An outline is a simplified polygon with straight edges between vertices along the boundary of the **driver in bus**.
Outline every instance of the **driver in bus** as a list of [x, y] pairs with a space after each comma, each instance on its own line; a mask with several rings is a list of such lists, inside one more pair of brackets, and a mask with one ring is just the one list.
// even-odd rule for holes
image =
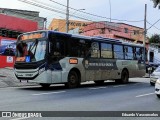
[[28, 55], [27, 44], [25, 43], [23, 43], [23, 56], [24, 56]]

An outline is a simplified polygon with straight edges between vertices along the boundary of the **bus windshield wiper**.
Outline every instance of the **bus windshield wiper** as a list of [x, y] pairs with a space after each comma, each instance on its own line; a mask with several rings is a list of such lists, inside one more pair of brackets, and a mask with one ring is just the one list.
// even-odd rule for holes
[[33, 46], [30, 46], [30, 47], [28, 51], [32, 51], [35, 46], [37, 46], [38, 42], [38, 39], [35, 39], [34, 43], [33, 41]]

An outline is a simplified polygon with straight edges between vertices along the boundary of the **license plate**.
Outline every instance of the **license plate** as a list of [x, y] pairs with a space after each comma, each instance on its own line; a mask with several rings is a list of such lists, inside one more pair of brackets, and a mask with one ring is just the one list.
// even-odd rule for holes
[[28, 83], [28, 80], [20, 80], [21, 83]]

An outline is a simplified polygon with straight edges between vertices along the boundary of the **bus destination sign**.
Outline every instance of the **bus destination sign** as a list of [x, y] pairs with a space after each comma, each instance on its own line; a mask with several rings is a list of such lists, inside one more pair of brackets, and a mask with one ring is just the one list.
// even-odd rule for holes
[[33, 33], [25, 34], [21, 36], [20, 35], [20, 40], [24, 40], [33, 39], [44, 38], [45, 37], [45, 33], [43, 32], [44, 33], [40, 32], [42, 33]]

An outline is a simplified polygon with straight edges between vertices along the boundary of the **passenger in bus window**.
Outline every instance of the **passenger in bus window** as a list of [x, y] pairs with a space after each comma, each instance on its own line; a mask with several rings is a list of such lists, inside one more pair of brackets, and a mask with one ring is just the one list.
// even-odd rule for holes
[[23, 56], [24, 56], [28, 55], [27, 44], [25, 42], [23, 45]]

